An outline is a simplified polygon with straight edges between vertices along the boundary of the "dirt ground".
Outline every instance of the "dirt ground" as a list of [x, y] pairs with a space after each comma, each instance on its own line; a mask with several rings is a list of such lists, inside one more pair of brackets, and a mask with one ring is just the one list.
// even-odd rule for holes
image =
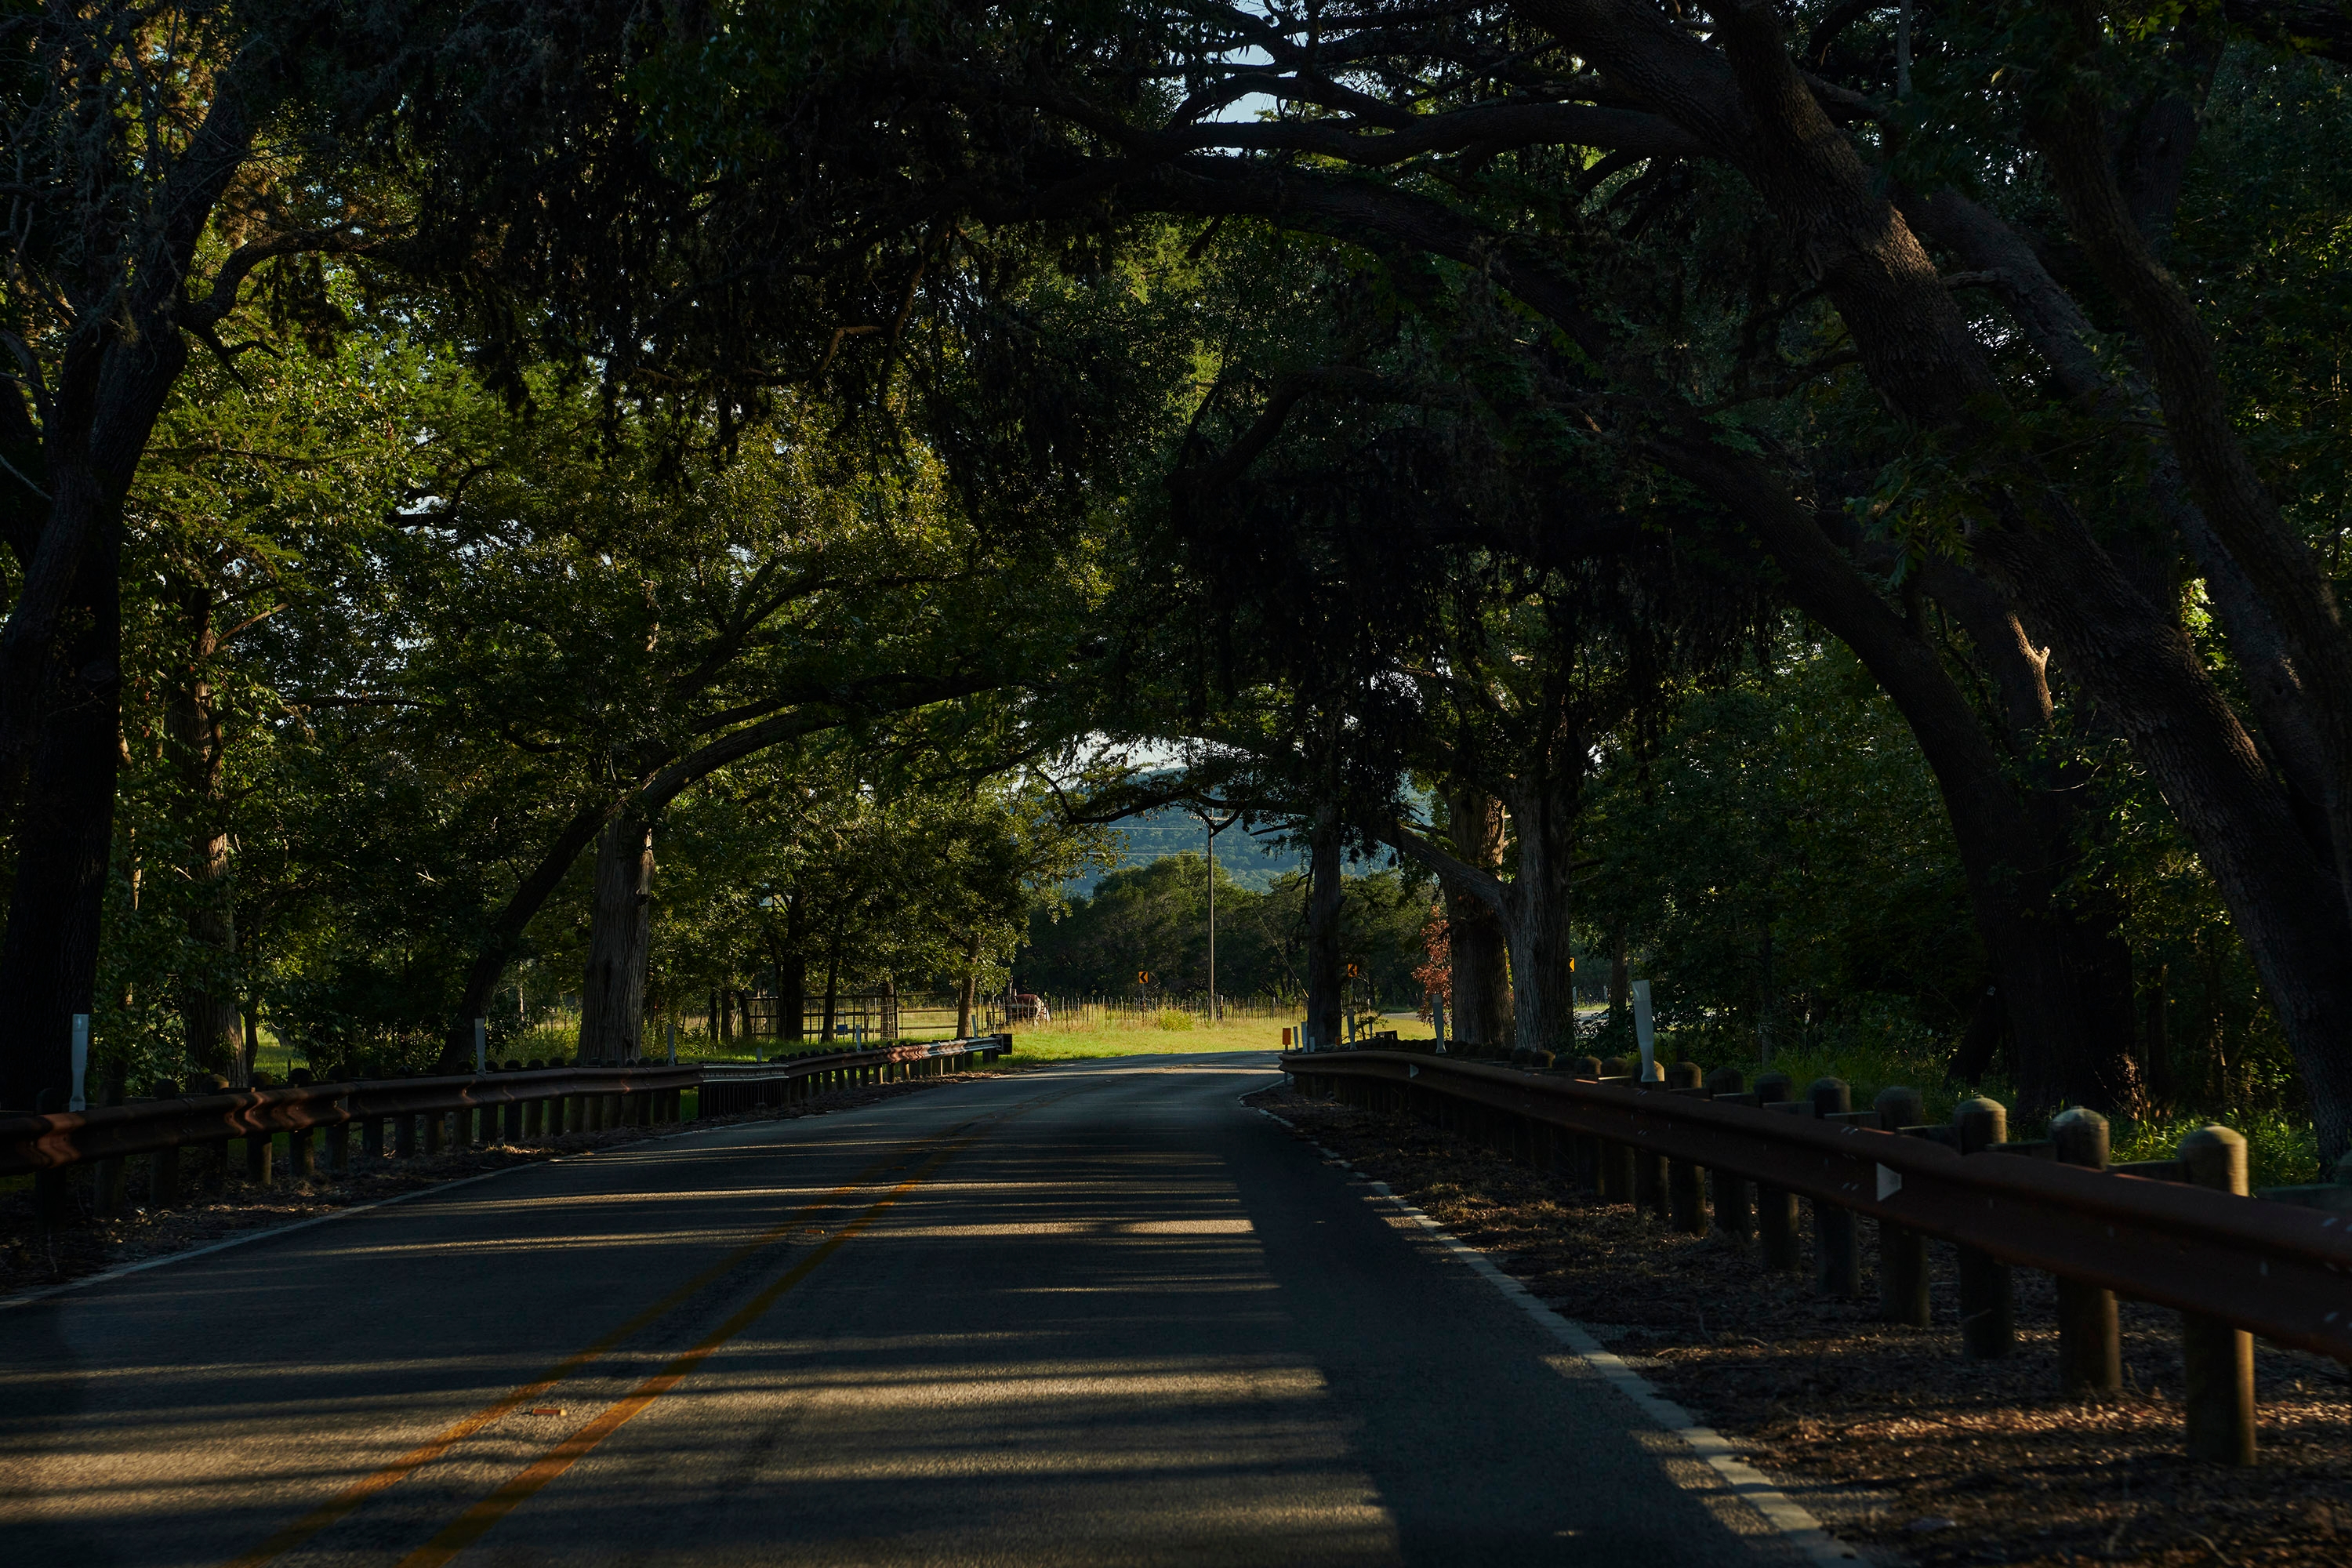
[[[146, 1207], [146, 1161], [134, 1157], [126, 1174], [128, 1214], [104, 1221], [92, 1216], [87, 1172], [75, 1172], [65, 1222], [47, 1232], [38, 1226], [29, 1186], [0, 1196], [0, 1299], [126, 1265], [211, 1244], [245, 1232], [276, 1226], [511, 1165], [582, 1154], [678, 1131], [666, 1126], [653, 1129], [624, 1128], [518, 1145], [499, 1144], [404, 1160], [353, 1158], [354, 1172], [345, 1179], [255, 1185], [245, 1181], [237, 1154], [218, 1194], [197, 1193], [203, 1152], [183, 1155], [183, 1203], [165, 1210]], [[698, 1127], [824, 1114], [956, 1082], [973, 1075], [953, 1075], [843, 1089], [793, 1108], [767, 1108], [688, 1124]]]
[[1936, 1327], [1921, 1330], [1876, 1323], [1873, 1226], [1863, 1224], [1866, 1301], [1818, 1299], [1810, 1273], [1769, 1274], [1734, 1239], [1680, 1236], [1623, 1205], [1602, 1205], [1472, 1142], [1407, 1117], [1304, 1100], [1279, 1089], [1252, 1099], [1381, 1182], [1614, 1348], [1665, 1394], [1731, 1440], [1843, 1539], [1880, 1560], [1923, 1564], [2352, 1564], [2352, 1375], [2333, 1360], [2257, 1343], [2259, 1463], [2242, 1470], [2184, 1458], [2178, 1314], [2134, 1302], [2121, 1304], [2126, 1392], [2108, 1401], [2081, 1405], [2059, 1397], [2054, 1281], [2021, 1269], [2015, 1275], [2019, 1351], [2000, 1362], [1961, 1359], [1950, 1247], [1931, 1247]]

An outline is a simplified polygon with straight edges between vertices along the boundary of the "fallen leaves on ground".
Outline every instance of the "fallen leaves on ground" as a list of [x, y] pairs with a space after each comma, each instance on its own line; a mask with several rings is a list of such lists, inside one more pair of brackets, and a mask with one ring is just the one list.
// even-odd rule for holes
[[1824, 1299], [1813, 1291], [1809, 1215], [1800, 1275], [1764, 1272], [1752, 1247], [1724, 1237], [1687, 1237], [1623, 1205], [1604, 1205], [1472, 1140], [1402, 1115], [1362, 1110], [1273, 1090], [1252, 1098], [1404, 1198], [1627, 1358], [1664, 1394], [1733, 1441], [1756, 1466], [1782, 1479], [1844, 1540], [1931, 1568], [1975, 1564], [2282, 1565], [2352, 1563], [2352, 1375], [2331, 1360], [2257, 1342], [2260, 1462], [2242, 1469], [2191, 1462], [2182, 1456], [2179, 1315], [2140, 1303], [2121, 1303], [2125, 1392], [2095, 1404], [2059, 1398], [2054, 1281], [2041, 1273], [2016, 1272], [2017, 1352], [1999, 1362], [1961, 1357], [1951, 1247], [1931, 1246], [1935, 1328], [1909, 1330], [1876, 1321], [1874, 1226], [1861, 1224], [1866, 1301]]

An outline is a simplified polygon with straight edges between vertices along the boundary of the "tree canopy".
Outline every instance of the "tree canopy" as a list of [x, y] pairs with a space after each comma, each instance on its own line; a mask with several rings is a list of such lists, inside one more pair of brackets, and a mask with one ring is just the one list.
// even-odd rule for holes
[[2350, 27], [2331, 5], [2273, 0], [2184, 6], [1359, 0], [1339, 9], [1127, 0], [553, 5], [533, 0], [190, 2], [12, 13], [0, 522], [12, 555], [0, 655], [0, 808], [8, 822], [0, 1100], [58, 1089], [71, 1016], [89, 1014], [110, 1073], [243, 1078], [265, 1032], [339, 1069], [456, 1064], [494, 996], [576, 998], [590, 1060], [644, 1051], [650, 1021], [854, 984], [1092, 986], [1111, 948], [1150, 941], [1187, 966], [1181, 862], [1116, 875], [1079, 905], [1060, 890], [1122, 816], [1174, 805], [1295, 841], [1308, 870], [1255, 901], [1222, 973], [1287, 995], [1326, 1037], [1373, 886], [1345, 868], [1392, 858], [1383, 987], [1443, 986], [1467, 1042], [1569, 1055], [1640, 974], [1690, 1037], [1772, 1042], [1890, 1028], [1969, 1078], [2004, 1073], [2029, 1110], [2261, 1100], [2309, 1116], [2324, 1152], [2352, 1139], [2352, 660], [2344, 618]]

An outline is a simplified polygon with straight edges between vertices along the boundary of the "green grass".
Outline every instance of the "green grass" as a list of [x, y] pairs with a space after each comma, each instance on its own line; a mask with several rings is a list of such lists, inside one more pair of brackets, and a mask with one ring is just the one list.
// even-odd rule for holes
[[[1280, 1050], [1285, 1023], [1262, 1018], [1231, 1019], [1213, 1027], [1197, 1014], [1169, 1009], [1146, 1017], [1125, 1016], [1100, 1022], [1076, 1022], [1013, 1027], [1014, 1050], [1003, 1061], [1013, 1066], [1051, 1061], [1200, 1052]], [[1397, 1029], [1402, 1038], [1429, 1037], [1430, 1026], [1408, 1016], [1385, 1018], [1379, 1026]]]

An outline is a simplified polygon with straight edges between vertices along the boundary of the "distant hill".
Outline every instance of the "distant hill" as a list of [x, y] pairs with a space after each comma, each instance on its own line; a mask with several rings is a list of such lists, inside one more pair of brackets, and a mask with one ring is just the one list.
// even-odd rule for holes
[[[1066, 893], [1090, 895], [1108, 870], [1148, 865], [1166, 856], [1188, 853], [1198, 855], [1203, 847], [1203, 830], [1198, 819], [1183, 812], [1162, 810], [1124, 819], [1113, 828], [1124, 846], [1115, 867], [1091, 869], [1064, 885]], [[1254, 840], [1238, 824], [1215, 837], [1218, 864], [1234, 881], [1255, 891], [1265, 892], [1278, 876], [1305, 868], [1304, 850], [1283, 843], [1273, 836]]]

